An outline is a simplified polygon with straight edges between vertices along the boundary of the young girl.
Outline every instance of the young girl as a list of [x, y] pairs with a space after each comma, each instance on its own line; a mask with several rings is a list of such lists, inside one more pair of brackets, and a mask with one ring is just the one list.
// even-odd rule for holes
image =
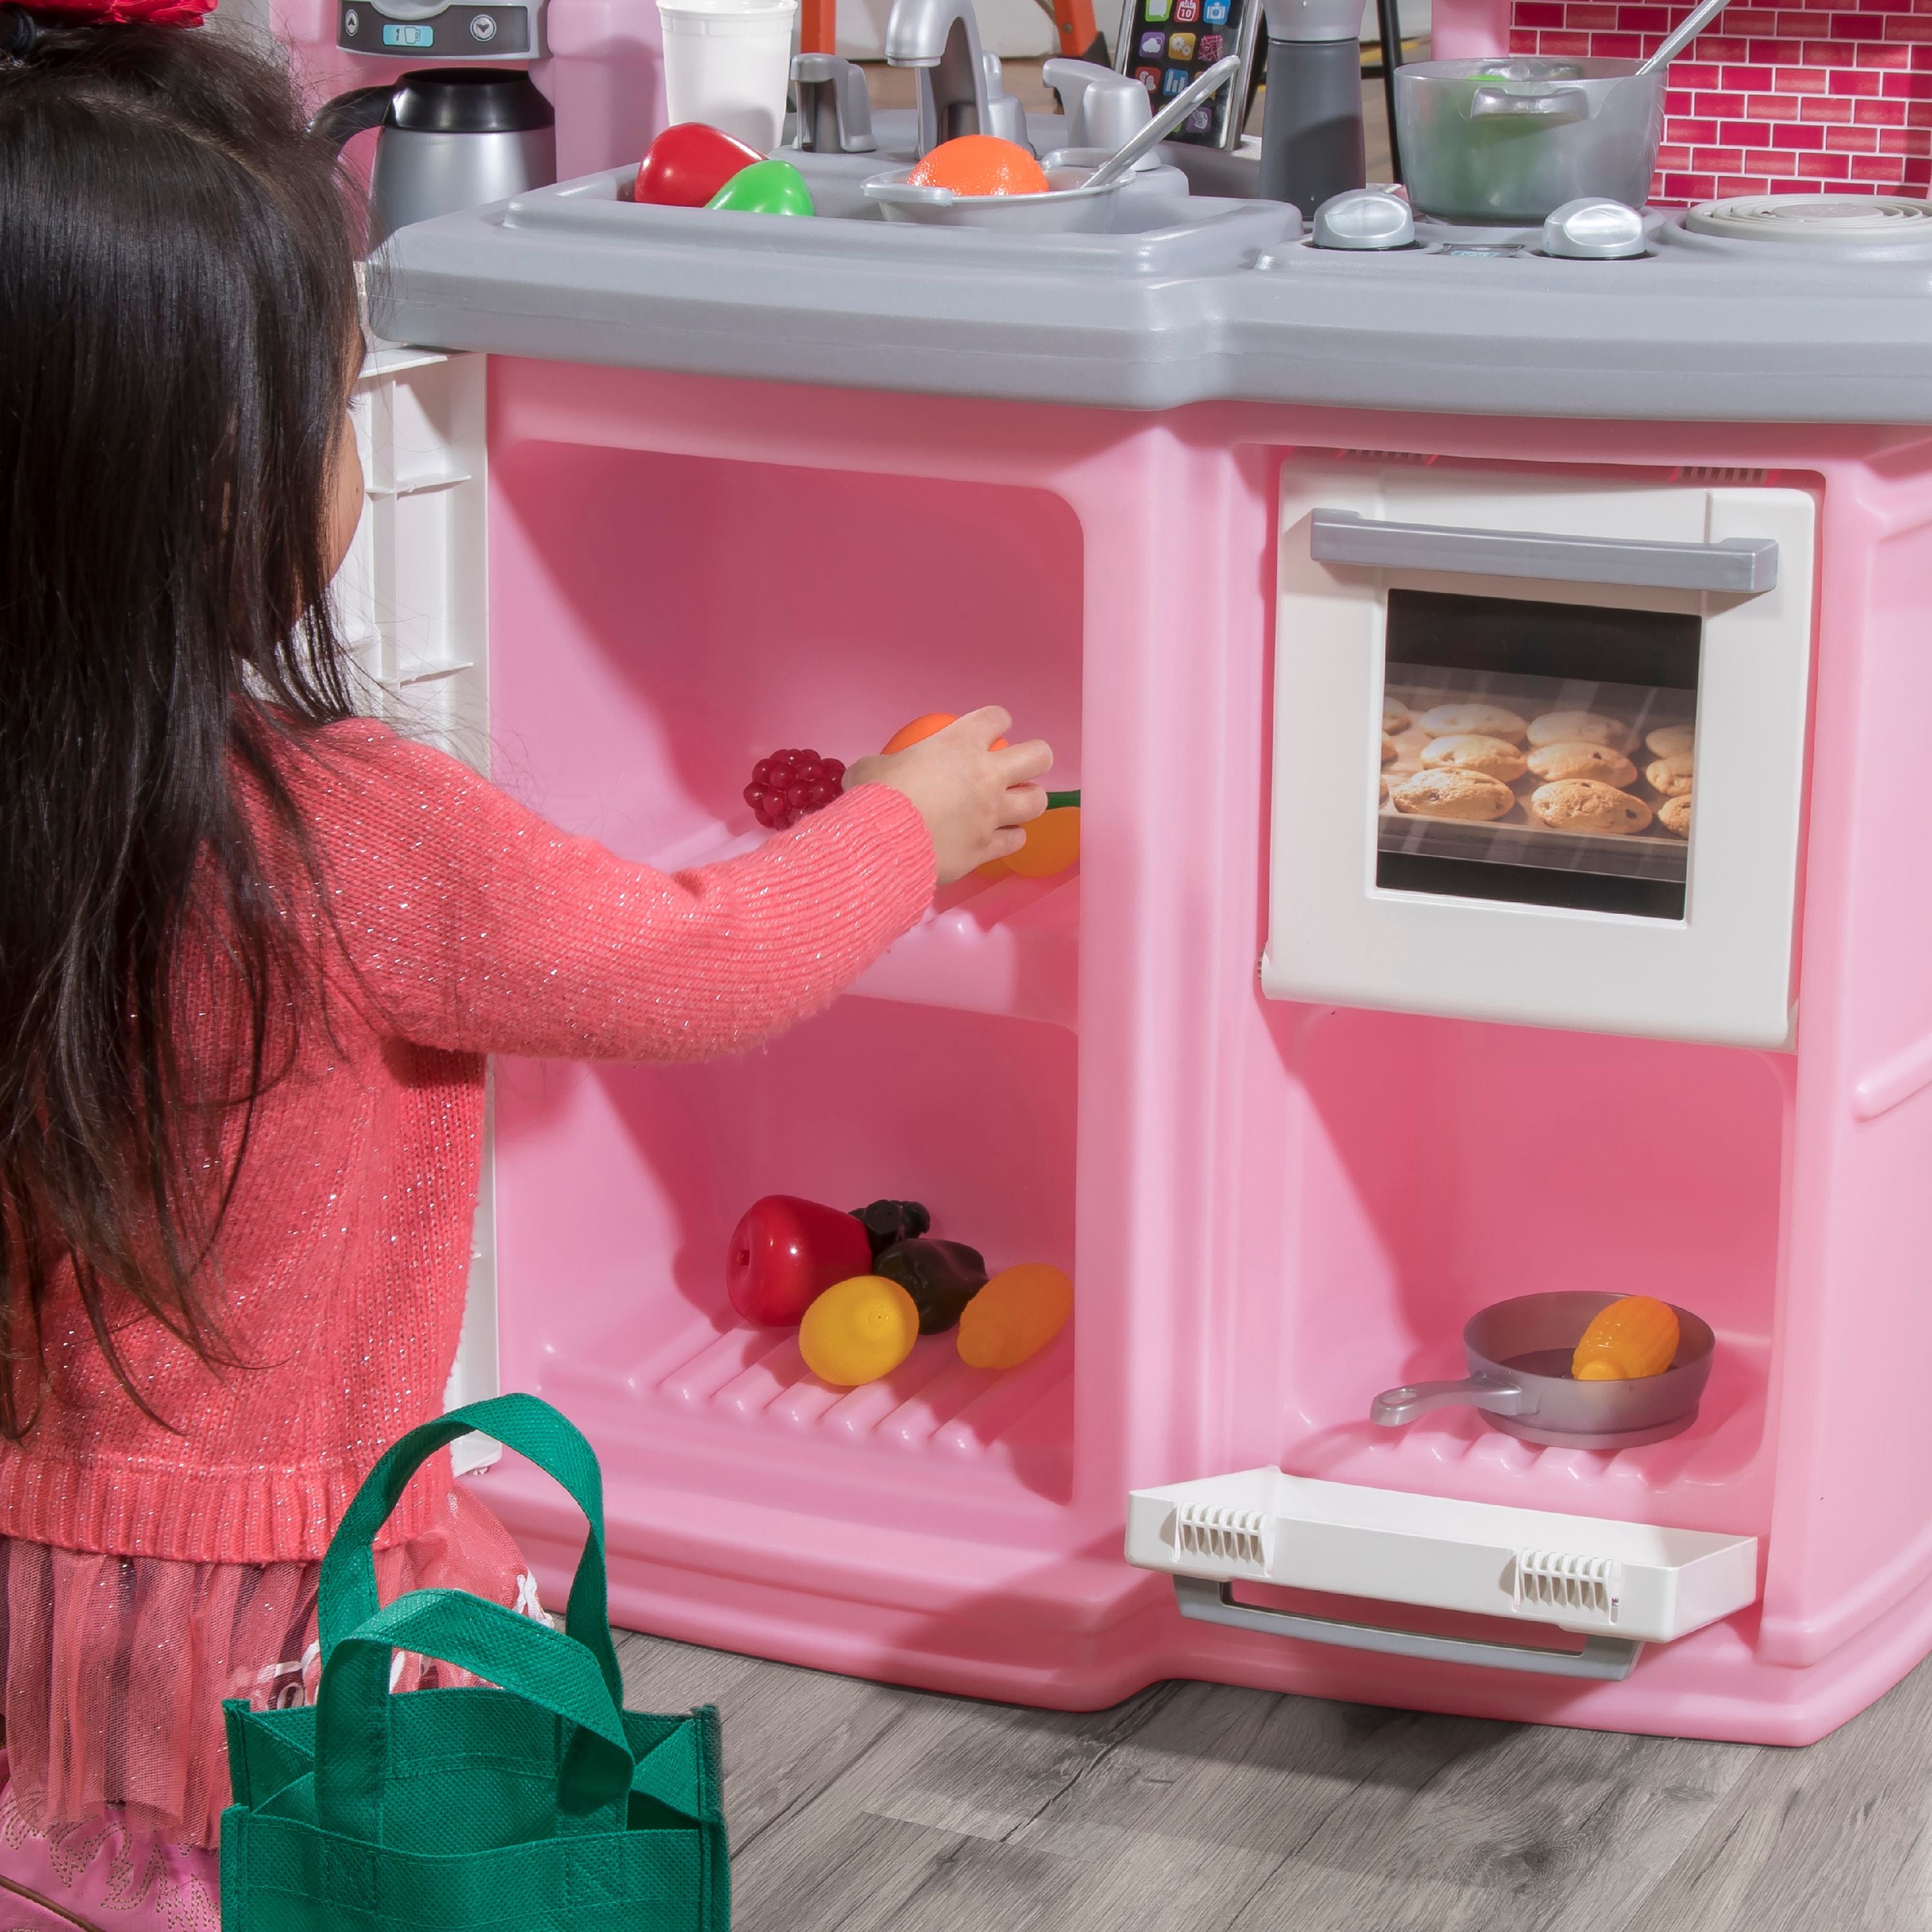
[[[114, 0], [114, 13], [0, 10], [0, 1658], [5, 1666], [0, 1926], [214, 1927], [218, 1816], [227, 1796], [219, 1702], [312, 1694], [317, 1564], [349, 1497], [386, 1444], [436, 1411], [459, 1333], [488, 1053], [676, 1059], [742, 1049], [826, 1003], [918, 916], [934, 886], [1013, 849], [1043, 805], [1044, 745], [989, 749], [1010, 721], [986, 709], [908, 752], [855, 765], [844, 796], [744, 859], [667, 877], [554, 830], [451, 760], [362, 720], [323, 594], [354, 529], [362, 494], [345, 406], [359, 356], [347, 202], [276, 70], [192, 21], [206, 0]], [[384, 1594], [437, 1583], [527, 1601], [520, 1557], [445, 1462], [418, 1480], [380, 1552]]]

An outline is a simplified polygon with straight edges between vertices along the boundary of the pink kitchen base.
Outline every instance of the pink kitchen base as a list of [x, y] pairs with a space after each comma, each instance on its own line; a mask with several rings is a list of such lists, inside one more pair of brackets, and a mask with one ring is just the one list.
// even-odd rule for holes
[[[757, 1054], [688, 1066], [500, 1066], [495, 1176], [501, 1379], [550, 1399], [587, 1430], [604, 1462], [616, 1620], [682, 1639], [948, 1691], [1090, 1708], [1165, 1676], [1199, 1677], [1440, 1711], [1769, 1742], [1808, 1742], [1867, 1705], [1932, 1647], [1932, 1442], [1922, 1400], [1932, 1331], [1922, 1203], [1932, 1156], [1932, 918], [1922, 830], [1896, 808], [1921, 782], [1932, 688], [1922, 589], [1932, 571], [1932, 438], [1925, 431], [1564, 424], [1213, 405], [1154, 416], [864, 394], [497, 359], [490, 366], [492, 716], [496, 778], [563, 824], [661, 865], [688, 864], [750, 840], [740, 789], [755, 757], [784, 744], [854, 757], [916, 712], [999, 700], [1057, 748], [1057, 782], [1084, 790], [1084, 857], [1075, 876], [958, 890], [846, 999]], [[1276, 481], [1286, 454], [1364, 450], [1654, 477], [1718, 471], [1817, 491], [1819, 588], [1798, 1051], [1766, 1053], [1271, 1001], [1261, 996]], [[1166, 1582], [1121, 1560], [1126, 1492], [1264, 1464], [1349, 1483], [1757, 1537], [1763, 1588], [1752, 1610], [1645, 1654], [1626, 1682], [1588, 1686], [1360, 1655], [1184, 1623]], [[744, 1206], [770, 1191], [854, 1205], [875, 1195], [914, 1196], [994, 1262], [1054, 1262], [1077, 1281], [1076, 1331], [1006, 1376], [969, 1370], [936, 1337], [885, 1382], [841, 1394], [806, 1373], [791, 1335], [736, 1326], [724, 1297], [722, 1251]], [[1461, 1323], [1480, 1304], [1546, 1286], [1568, 1260], [1700, 1312], [1719, 1333], [1718, 1370], [1689, 1434], [1616, 1456], [1527, 1446], [1449, 1411], [1396, 1433], [1365, 1420], [1376, 1390], [1455, 1369]], [[476, 1479], [557, 1592], [580, 1534], [566, 1502], [514, 1462]], [[1547, 1092], [1616, 1096], [1600, 1136], [1540, 1132], [1526, 1099]]]
[[[1732, 196], [1826, 190], [1922, 196], [1932, 185], [1932, 0], [1861, 0], [1853, 7], [1772, 8], [1736, 0], [1672, 64], [1652, 201], [1666, 206]], [[1639, 4], [1639, 0], [1439, 0], [1434, 14], [1432, 51], [1440, 58], [1508, 51], [1551, 56], [1640, 58], [1654, 50], [1689, 6]]]

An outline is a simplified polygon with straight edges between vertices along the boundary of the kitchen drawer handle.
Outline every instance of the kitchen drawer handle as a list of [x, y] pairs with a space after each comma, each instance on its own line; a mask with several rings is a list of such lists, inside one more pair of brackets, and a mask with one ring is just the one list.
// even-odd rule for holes
[[1730, 538], [1710, 544], [1562, 536], [1533, 532], [1478, 530], [1372, 520], [1347, 509], [1316, 508], [1311, 518], [1310, 554], [1316, 562], [1431, 572], [1726, 593], [1760, 594], [1773, 589], [1778, 582], [1778, 550], [1774, 538]]
[[1586, 1634], [1581, 1652], [1562, 1651], [1471, 1638], [1452, 1637], [1258, 1607], [1236, 1602], [1228, 1582], [1178, 1575], [1173, 1578], [1178, 1609], [1185, 1618], [1234, 1628], [1386, 1654], [1576, 1678], [1618, 1682], [1628, 1676], [1644, 1646], [1640, 1641]]

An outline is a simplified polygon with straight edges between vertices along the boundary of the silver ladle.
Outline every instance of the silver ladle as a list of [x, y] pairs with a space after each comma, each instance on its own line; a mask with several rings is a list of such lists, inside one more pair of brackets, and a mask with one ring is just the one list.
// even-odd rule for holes
[[1646, 75], [1667, 64], [1726, 7], [1729, 0], [1703, 0], [1636, 69], [1637, 76]]
[[1196, 109], [1230, 80], [1242, 64], [1239, 56], [1228, 55], [1206, 70], [1096, 168], [1083, 185], [1088, 188], [1106, 188], [1120, 178], [1144, 156], [1172, 133]]

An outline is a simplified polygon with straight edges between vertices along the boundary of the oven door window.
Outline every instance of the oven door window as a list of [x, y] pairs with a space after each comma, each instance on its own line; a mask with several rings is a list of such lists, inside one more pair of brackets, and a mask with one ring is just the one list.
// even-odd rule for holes
[[1695, 615], [1400, 590], [1388, 592], [1381, 772], [1378, 784], [1377, 887], [1678, 920], [1685, 912], [1701, 622]]

